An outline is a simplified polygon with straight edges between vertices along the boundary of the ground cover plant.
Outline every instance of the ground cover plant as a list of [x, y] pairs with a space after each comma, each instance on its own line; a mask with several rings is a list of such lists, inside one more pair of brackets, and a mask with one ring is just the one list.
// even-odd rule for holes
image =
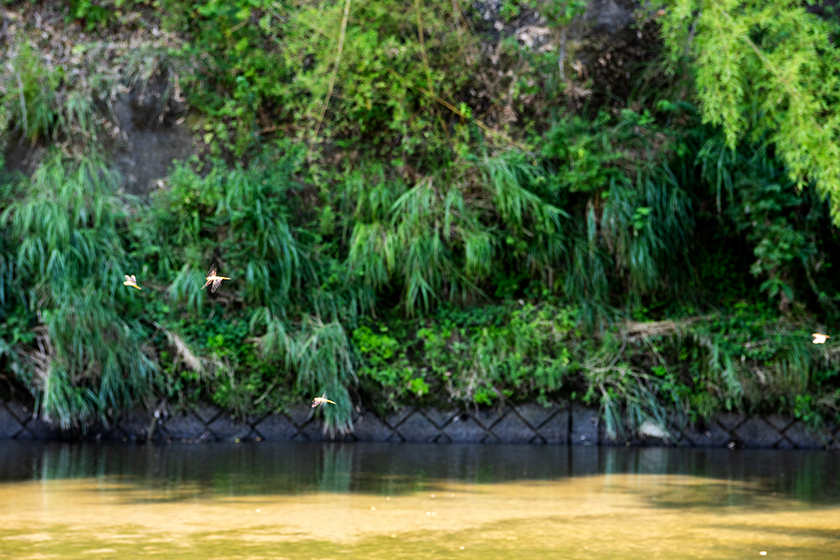
[[[353, 408], [361, 403], [384, 412], [409, 404], [488, 407], [531, 400], [566, 399], [600, 407], [611, 435], [652, 418], [657, 423], [699, 421], [725, 409], [788, 413], [815, 425], [840, 419], [840, 381], [835, 344], [811, 345], [810, 332], [829, 331], [839, 315], [832, 265], [839, 255], [833, 166], [836, 16], [792, 2], [715, 4], [662, 0], [635, 13], [639, 36], [652, 26], [661, 40], [641, 64], [595, 58], [594, 65], [617, 71], [595, 75], [583, 63], [592, 45], [584, 1], [505, 2], [497, 13], [483, 3], [379, 0], [284, 4], [263, 0], [92, 0], [45, 7], [22, 2], [5, 5], [0, 93], [0, 136], [5, 154], [35, 153], [29, 166], [8, 159], [0, 168], [0, 393], [28, 392], [43, 416], [69, 429], [112, 420], [126, 409], [211, 401], [242, 416], [274, 410], [326, 393], [337, 404], [318, 408], [333, 432], [351, 430]], [[193, 134], [194, 157], [174, 164], [146, 195], [128, 196], [116, 160], [121, 134], [115, 106], [123, 97], [141, 105], [154, 126], [184, 126]], [[198, 289], [213, 264], [231, 280], [214, 293]], [[603, 95], [606, 78], [634, 84], [626, 98]], [[136, 274], [143, 291], [123, 289], [122, 274]], [[732, 56], [714, 63], [721, 48]]]

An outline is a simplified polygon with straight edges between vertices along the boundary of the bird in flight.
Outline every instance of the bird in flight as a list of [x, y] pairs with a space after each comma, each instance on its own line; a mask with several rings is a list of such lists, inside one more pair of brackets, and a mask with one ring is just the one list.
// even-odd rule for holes
[[326, 398], [326, 392], [323, 393], [322, 397], [317, 397], [313, 399], [311, 407], [314, 408], [318, 406], [319, 405], [327, 403], [336, 404], [336, 403]]
[[213, 268], [206, 277], [206, 282], [201, 289], [203, 289], [212, 283], [211, 292], [213, 293], [215, 292], [223, 280], [229, 280], [232, 278], [217, 276], [217, 269]]
[[125, 277], [124, 285], [136, 288], [139, 290], [143, 290], [137, 284], [135, 275], [124, 275]]
[[813, 338], [813, 343], [816, 344], [822, 344], [826, 342], [826, 339], [830, 338], [830, 336], [823, 334], [818, 333], [814, 333], [811, 335], [815, 338]]

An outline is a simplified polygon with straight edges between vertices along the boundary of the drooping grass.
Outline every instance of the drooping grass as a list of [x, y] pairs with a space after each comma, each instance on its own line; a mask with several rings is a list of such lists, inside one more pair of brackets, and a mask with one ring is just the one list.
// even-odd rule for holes
[[337, 430], [343, 433], [352, 429], [352, 401], [347, 387], [356, 379], [351, 349], [343, 327], [337, 320], [326, 324], [316, 317], [305, 316], [299, 324], [287, 325], [280, 319], [271, 315], [267, 309], [261, 309], [253, 316], [251, 329], [265, 333], [258, 339], [264, 357], [281, 363], [286, 370], [295, 372], [298, 387], [315, 396], [320, 396], [325, 392], [335, 405], [322, 407], [326, 427], [333, 433]]
[[[505, 261], [505, 246], [518, 244], [523, 247], [517, 256], [523, 265], [535, 271], [550, 265], [552, 259], [563, 252], [561, 220], [568, 215], [529, 189], [539, 178], [539, 170], [514, 154], [507, 153], [498, 156], [464, 160], [455, 167], [424, 179], [409, 189], [399, 180], [390, 183], [381, 172], [367, 178], [358, 172], [345, 181], [345, 200], [354, 201], [354, 222], [350, 244], [348, 265], [351, 271], [357, 271], [371, 288], [376, 289], [391, 281], [402, 286], [402, 303], [409, 315], [430, 310], [441, 302], [456, 299], [468, 301], [483, 294], [479, 284], [489, 277], [494, 265]], [[535, 236], [544, 243], [534, 251], [525, 251], [522, 237]]]
[[11, 195], [12, 201], [0, 216], [11, 242], [17, 247], [15, 274], [9, 273], [13, 289], [26, 301], [30, 310], [37, 313], [40, 342], [33, 351], [31, 387], [39, 399], [45, 418], [57, 420], [64, 428], [82, 427], [95, 418], [108, 422], [111, 414], [142, 402], [154, 387], [156, 367], [154, 355], [146, 345], [144, 328], [127, 310], [137, 309], [136, 295], [121, 291], [122, 275], [135, 267], [124, 248], [123, 239], [134, 200], [116, 197], [117, 177], [95, 154], [69, 157], [53, 153], [38, 169], [31, 179], [17, 185]]

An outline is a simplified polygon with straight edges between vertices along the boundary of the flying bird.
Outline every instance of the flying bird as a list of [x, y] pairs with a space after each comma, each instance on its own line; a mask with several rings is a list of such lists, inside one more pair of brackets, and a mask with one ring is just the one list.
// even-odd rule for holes
[[323, 393], [322, 397], [317, 397], [313, 399], [311, 407], [314, 408], [318, 406], [319, 405], [327, 403], [336, 404], [336, 403], [326, 398], [326, 392]]
[[813, 342], [815, 344], [822, 344], [826, 342], [826, 339], [830, 338], [830, 336], [823, 334], [817, 333], [813, 333], [812, 336], [814, 337]]
[[223, 280], [229, 280], [232, 278], [217, 276], [217, 269], [213, 268], [206, 277], [206, 282], [201, 289], [203, 289], [212, 283], [211, 294], [215, 292]]
[[125, 278], [124, 285], [136, 288], [139, 290], [143, 290], [137, 284], [135, 275], [124, 275]]

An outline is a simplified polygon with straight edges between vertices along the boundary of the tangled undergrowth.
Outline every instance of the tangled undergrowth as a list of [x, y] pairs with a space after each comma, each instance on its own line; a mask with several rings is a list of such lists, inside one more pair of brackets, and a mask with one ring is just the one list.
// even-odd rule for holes
[[[211, 401], [244, 416], [281, 408], [326, 392], [337, 405], [321, 408], [330, 430], [350, 431], [353, 408], [362, 402], [383, 412], [411, 404], [499, 406], [508, 401], [567, 399], [600, 406], [610, 434], [652, 419], [659, 423], [695, 421], [732, 409], [792, 414], [814, 425], [839, 418], [840, 390], [835, 345], [811, 346], [809, 334], [829, 327], [839, 314], [831, 267], [840, 250], [830, 206], [814, 188], [797, 189], [801, 177], [764, 123], [738, 138], [707, 123], [692, 87], [692, 64], [672, 58], [625, 70], [637, 91], [622, 103], [586, 104], [594, 87], [583, 60], [585, 2], [520, 2], [501, 14], [490, 38], [484, 3], [376, 0], [281, 5], [267, 0], [72, 0], [55, 10], [23, 3], [3, 8], [5, 51], [0, 79], [0, 137], [5, 146], [34, 145], [42, 154], [31, 169], [0, 165], [0, 393], [24, 389], [36, 397], [39, 413], [69, 428], [110, 420], [131, 407]], [[110, 154], [122, 136], [113, 105], [125, 96], [143, 97], [153, 90], [157, 122], [191, 129], [196, 157], [176, 163], [148, 197], [128, 196]], [[234, 280], [213, 294], [198, 289], [212, 264]], [[136, 274], [143, 291], [122, 289], [125, 274]]]

